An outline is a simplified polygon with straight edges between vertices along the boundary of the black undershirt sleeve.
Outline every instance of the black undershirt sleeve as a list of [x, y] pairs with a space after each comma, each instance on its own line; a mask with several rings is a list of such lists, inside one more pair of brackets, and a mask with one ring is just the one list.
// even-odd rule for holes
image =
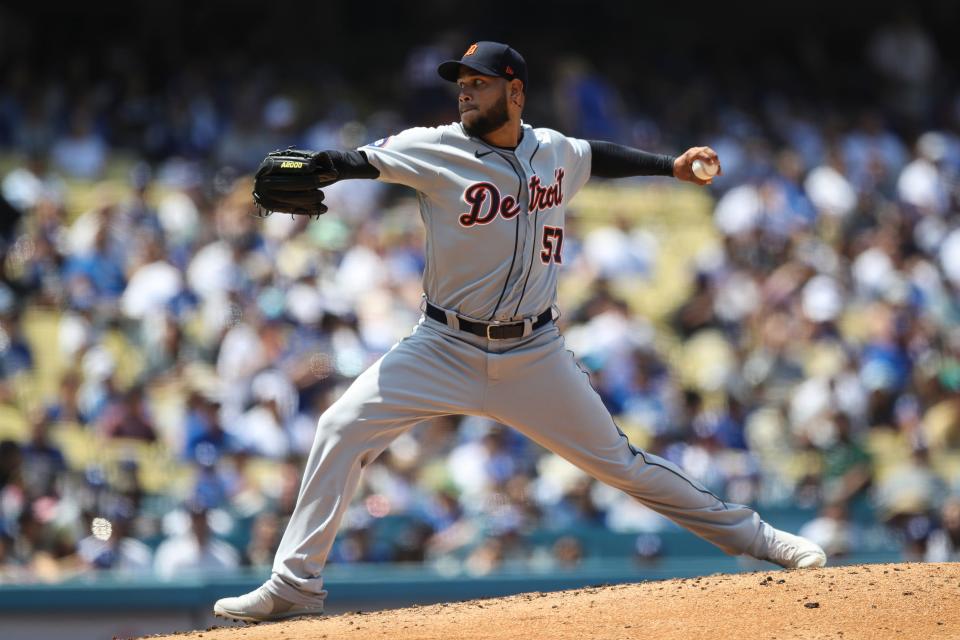
[[361, 151], [349, 151], [329, 150], [321, 153], [326, 155], [332, 165], [338, 171], [338, 180], [347, 179], [377, 179], [380, 175], [380, 171], [369, 162], [365, 154]]
[[[667, 155], [653, 154], [626, 146], [604, 141], [588, 140], [591, 150], [591, 175], [598, 177], [613, 178], [636, 176], [673, 176], [673, 167], [674, 157]], [[377, 179], [381, 173], [368, 160], [363, 151], [344, 151], [332, 150], [324, 152], [338, 173], [340, 179]]]
[[638, 176], [673, 176], [673, 165], [675, 157], [667, 155], [654, 154], [630, 147], [604, 141], [588, 140], [591, 150], [591, 175], [596, 177], [611, 178]]

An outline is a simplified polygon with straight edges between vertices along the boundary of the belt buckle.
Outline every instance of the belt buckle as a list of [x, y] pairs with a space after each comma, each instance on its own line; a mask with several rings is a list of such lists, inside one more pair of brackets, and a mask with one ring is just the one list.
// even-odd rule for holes
[[[523, 321], [519, 322], [502, 323], [498, 322], [490, 323], [486, 325], [486, 337], [490, 340], [496, 340], [507, 339], [511, 337], [526, 337], [531, 333], [532, 323], [530, 320], [525, 318]], [[501, 338], [492, 336], [490, 332], [492, 327], [513, 327], [523, 325], [523, 329], [520, 336], [509, 336]]]

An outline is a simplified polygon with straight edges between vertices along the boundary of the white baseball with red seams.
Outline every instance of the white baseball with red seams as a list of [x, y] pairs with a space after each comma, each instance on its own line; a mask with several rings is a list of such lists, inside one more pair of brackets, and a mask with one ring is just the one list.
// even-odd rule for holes
[[716, 176], [719, 168], [717, 163], [707, 160], [696, 159], [693, 162], [691, 167], [694, 175], [702, 180], [708, 180]]

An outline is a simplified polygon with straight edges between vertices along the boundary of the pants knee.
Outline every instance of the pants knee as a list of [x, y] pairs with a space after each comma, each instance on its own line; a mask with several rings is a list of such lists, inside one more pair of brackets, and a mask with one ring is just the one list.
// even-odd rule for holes
[[357, 420], [355, 416], [331, 415], [324, 414], [319, 420], [315, 438], [314, 449], [328, 453], [326, 454], [348, 458], [352, 457], [360, 460], [361, 467], [365, 467], [372, 462], [392, 439], [392, 429], [378, 429], [372, 422]]
[[356, 420], [354, 416], [349, 416], [327, 410], [319, 419], [315, 437], [316, 446], [323, 446], [329, 443], [335, 443], [341, 445], [359, 444], [363, 439], [363, 423]]

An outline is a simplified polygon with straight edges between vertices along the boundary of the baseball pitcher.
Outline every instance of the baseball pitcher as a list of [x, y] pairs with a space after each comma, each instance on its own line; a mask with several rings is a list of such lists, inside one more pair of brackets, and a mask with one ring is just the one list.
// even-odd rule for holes
[[326, 212], [321, 188], [338, 180], [365, 178], [406, 185], [416, 190], [426, 235], [423, 316], [411, 333], [362, 374], [320, 418], [295, 509], [280, 544], [268, 582], [250, 593], [217, 601], [214, 614], [245, 621], [263, 621], [323, 613], [323, 569], [343, 515], [357, 487], [362, 472], [395, 438], [427, 418], [453, 414], [483, 416], [510, 426], [604, 482], [619, 489], [730, 554], [745, 554], [790, 568], [823, 567], [827, 558], [819, 545], [772, 527], [748, 507], [723, 501], [670, 462], [633, 446], [614, 422], [554, 324], [558, 272], [563, 262], [566, 207], [590, 177], [665, 176], [702, 185], [711, 182], [694, 174], [694, 160], [720, 174], [717, 154], [708, 147], [694, 147], [675, 157], [652, 154], [608, 142], [570, 138], [554, 130], [533, 127], [521, 121], [527, 86], [527, 63], [514, 48], [495, 42], [476, 42], [458, 59], [439, 66], [439, 76], [458, 85], [460, 122], [434, 128], [412, 128], [354, 151], [276, 152], [266, 158], [256, 176], [254, 199], [262, 210], [314, 215]]

